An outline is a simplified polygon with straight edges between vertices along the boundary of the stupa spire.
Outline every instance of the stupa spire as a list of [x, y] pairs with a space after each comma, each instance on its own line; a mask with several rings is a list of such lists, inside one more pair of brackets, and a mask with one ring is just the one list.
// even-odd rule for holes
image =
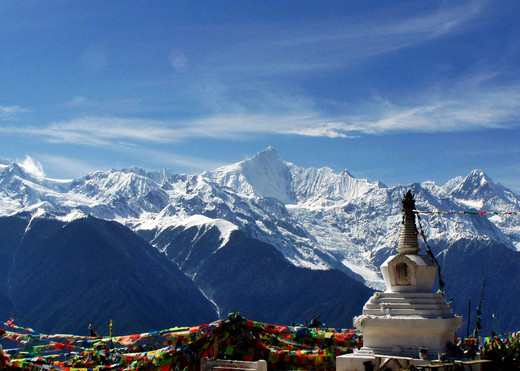
[[416, 227], [415, 220], [416, 215], [415, 210], [415, 200], [411, 190], [408, 190], [402, 200], [404, 214], [403, 227], [400, 237], [399, 244], [397, 250], [399, 254], [410, 255], [416, 255], [420, 251], [418, 241], [418, 231]]

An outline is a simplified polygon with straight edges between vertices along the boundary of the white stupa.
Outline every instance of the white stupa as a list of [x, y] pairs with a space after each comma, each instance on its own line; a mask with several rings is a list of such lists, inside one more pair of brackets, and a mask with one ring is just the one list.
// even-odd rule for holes
[[354, 326], [363, 333], [363, 348], [356, 354], [338, 357], [337, 370], [362, 370], [362, 363], [374, 359], [376, 355], [383, 355], [419, 358], [420, 350], [428, 359], [437, 358], [439, 353], [445, 353], [447, 343], [453, 341], [455, 332], [462, 322], [462, 318], [453, 314], [442, 293], [432, 291], [438, 268], [429, 256], [419, 254], [418, 233], [415, 223], [415, 201], [412, 194], [409, 190], [402, 199], [404, 215], [403, 227], [396, 255], [389, 257], [381, 266], [382, 273], [387, 291], [375, 293], [364, 306], [362, 315], [354, 318]]

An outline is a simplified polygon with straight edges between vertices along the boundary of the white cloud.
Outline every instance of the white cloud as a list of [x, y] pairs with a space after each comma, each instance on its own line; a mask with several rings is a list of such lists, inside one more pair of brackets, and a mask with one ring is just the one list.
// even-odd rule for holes
[[88, 101], [86, 97], [82, 96], [75, 96], [72, 100], [66, 103], [67, 106], [77, 106], [85, 104]]
[[88, 173], [97, 170], [103, 169], [106, 164], [102, 166], [99, 164], [94, 164], [68, 157], [50, 155], [46, 154], [41, 154], [37, 156], [44, 162], [47, 169], [50, 173], [58, 173], [66, 177], [75, 178], [84, 176]]
[[45, 173], [41, 164], [30, 156], [26, 155], [25, 159], [20, 162], [19, 163], [20, 166], [27, 172], [33, 175], [34, 176], [41, 178], [45, 177]]
[[204, 171], [209, 169], [213, 169], [225, 165], [225, 163], [214, 161], [210, 159], [191, 156], [180, 155], [172, 152], [161, 151], [147, 148], [140, 150], [141, 155], [158, 166], [167, 167], [167, 168], [179, 166], [189, 169], [200, 171], [200, 170]]
[[[144, 142], [153, 143], [172, 143], [188, 138], [241, 138], [261, 133], [268, 134], [279, 134], [296, 133], [300, 130], [309, 136], [314, 129], [314, 136], [339, 136], [333, 133], [334, 127], [327, 127], [322, 124], [315, 124], [321, 120], [311, 116], [297, 115], [292, 116], [233, 114], [229, 114], [182, 121], [131, 119], [125, 119], [114, 117], [90, 117], [54, 123], [44, 127], [27, 126], [0, 128], [0, 131], [19, 133], [39, 137], [49, 142], [56, 143], [68, 143], [94, 146], [131, 145], [137, 145]], [[321, 128], [315, 130], [314, 126]]]
[[[436, 85], [421, 92], [415, 92], [413, 105], [401, 103], [407, 99], [399, 96], [393, 101], [376, 97], [371, 101], [362, 105], [346, 104], [342, 111], [336, 107], [335, 115], [319, 111], [312, 99], [279, 92], [259, 96], [260, 103], [256, 109], [250, 104], [246, 106], [234, 105], [228, 111], [191, 119], [163, 119], [123, 118], [111, 116], [98, 117], [92, 116], [57, 122], [42, 127], [23, 125], [4, 127], [0, 126], [0, 132], [23, 134], [52, 143], [64, 143], [97, 146], [140, 147], [151, 143], [162, 144], [175, 143], [194, 138], [213, 138], [236, 139], [251, 138], [259, 134], [268, 135], [295, 135], [313, 137], [350, 138], [364, 134], [380, 134], [400, 132], [456, 132], [488, 129], [520, 127], [520, 80], [507, 80], [499, 74], [482, 71], [473, 75], [447, 81], [438, 81]], [[19, 112], [19, 107], [0, 107], [0, 112]], [[354, 110], [363, 114], [353, 115]], [[80, 96], [77, 101], [83, 101]]]
[[114, 117], [87, 117], [68, 121], [56, 122], [44, 127], [27, 126], [14, 129], [4, 128], [0, 130], [6, 131], [10, 130], [27, 134], [42, 136], [45, 140], [55, 143], [68, 143], [97, 146], [102, 145], [125, 144], [125, 142], [142, 141], [166, 143], [176, 141], [178, 135], [176, 129], [167, 127], [166, 123], [158, 121], [141, 119], [125, 119]]
[[280, 114], [267, 112], [263, 114], [233, 113], [216, 115], [200, 118], [180, 120], [148, 120], [140, 118], [97, 117], [88, 117], [53, 123], [45, 127], [25, 126], [0, 128], [0, 131], [26, 134], [38, 137], [52, 143], [67, 143], [94, 146], [140, 146], [144, 143], [155, 143], [162, 144], [179, 142], [191, 138], [221, 138], [234, 139], [249, 138], [257, 134], [276, 135], [293, 135], [335, 138], [350, 138], [363, 134], [380, 134], [405, 131], [412, 132], [455, 132], [520, 126], [520, 84], [505, 88], [501, 87], [480, 91], [476, 89], [467, 92], [457, 91], [448, 96], [449, 100], [439, 100], [435, 97], [421, 98], [423, 104], [412, 106], [402, 106], [386, 101], [376, 100], [366, 107], [366, 113], [361, 116], [352, 116], [347, 113], [328, 118], [326, 113], [310, 112]]
[[339, 121], [338, 123], [316, 124], [315, 126], [307, 127], [303, 127], [300, 129], [294, 129], [288, 130], [281, 133], [296, 135], [314, 137], [342, 138], [353, 138], [354, 136], [347, 135], [342, 131], [345, 125]]
[[[139, 156], [141, 160], [145, 157], [147, 162], [153, 163], [155, 168], [162, 167], [168, 168], [179, 166], [187, 169], [200, 170], [214, 169], [225, 164], [210, 159], [191, 156], [180, 155], [173, 152], [169, 152], [145, 148], [139, 149]], [[72, 178], [82, 177], [91, 172], [116, 167], [125, 167], [118, 164], [111, 164], [104, 162], [100, 162], [92, 163], [69, 157], [41, 154], [37, 156], [44, 162], [46, 167], [50, 173], [58, 173], [64, 176]], [[130, 148], [125, 148], [131, 157], [136, 153], [131, 153]]]
[[438, 94], [430, 96], [427, 90], [416, 98], [423, 103], [415, 106], [399, 106], [387, 101], [383, 102], [375, 102], [363, 117], [347, 119], [343, 129], [348, 132], [357, 131], [368, 134], [381, 134], [389, 132], [407, 131], [414, 132], [457, 132], [487, 129], [513, 128], [520, 127], [520, 81], [514, 81], [503, 84], [490, 85], [490, 81], [479, 75], [465, 80], [453, 81], [442, 86], [442, 100]]
[[407, 131], [412, 133], [423, 132], [457, 132], [520, 127], [520, 81], [509, 81], [504, 84], [492, 83], [491, 74], [486, 77], [481, 74], [459, 80], [454, 80], [435, 88], [435, 95], [429, 90], [416, 94], [417, 105], [396, 104], [389, 100], [375, 99], [361, 107], [356, 107], [356, 111], [363, 111], [363, 115], [353, 115], [347, 112], [330, 116], [326, 113], [306, 110], [301, 107], [295, 107], [293, 113], [283, 114], [269, 113], [252, 115], [244, 113], [214, 116], [183, 123], [182, 136], [197, 137], [249, 137], [256, 134], [279, 134], [337, 138], [350, 138], [365, 134], [381, 134]]
[[0, 106], [0, 120], [7, 120], [15, 118], [17, 116], [22, 113], [28, 112], [29, 111], [25, 109], [15, 105], [13, 106]]
[[274, 134], [295, 135], [336, 138], [345, 138], [349, 136], [343, 132], [344, 126], [341, 122], [333, 122], [322, 117], [316, 114], [307, 113], [279, 115], [275, 114], [243, 114], [233, 114], [210, 117], [196, 120], [187, 125], [184, 134], [191, 137], [239, 138], [246, 137], [250, 137], [259, 134]]

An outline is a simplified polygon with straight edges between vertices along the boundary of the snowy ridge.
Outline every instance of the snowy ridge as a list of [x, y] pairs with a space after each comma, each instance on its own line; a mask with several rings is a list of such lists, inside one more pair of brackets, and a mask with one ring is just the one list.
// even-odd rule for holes
[[[520, 197], [510, 190], [494, 182], [482, 171], [476, 170], [464, 177], [457, 177], [440, 186], [430, 181], [403, 186], [387, 187], [383, 183], [356, 178], [346, 170], [338, 174], [329, 168], [302, 168], [281, 159], [271, 147], [248, 160], [200, 174], [180, 175], [168, 170], [150, 172], [136, 167], [121, 170], [97, 171], [71, 181], [62, 181], [33, 176], [18, 165], [4, 160], [0, 161], [0, 215], [7, 216], [22, 212], [44, 212], [66, 221], [91, 215], [106, 220], [115, 220], [146, 236], [159, 250], [159, 236], [166, 231], [178, 233], [195, 227], [198, 231], [197, 238], [218, 231], [215, 249], [225, 246], [232, 232], [239, 230], [248, 237], [268, 243], [278, 249], [293, 265], [322, 270], [335, 268], [361, 280], [371, 287], [381, 288], [382, 282], [378, 266], [396, 249], [401, 225], [401, 197], [409, 187], [415, 195], [417, 209], [426, 211], [445, 210], [520, 211]], [[423, 215], [421, 222], [432, 244], [439, 247], [438, 254], [443, 254], [455, 243], [462, 240], [499, 243], [513, 250], [520, 250], [520, 220], [519, 216], [497, 215], [489, 218], [466, 215], [439, 216]]]
[[239, 229], [237, 226], [223, 219], [212, 219], [199, 214], [197, 215], [193, 215], [186, 218], [181, 218], [173, 216], [162, 218], [150, 218], [140, 223], [134, 224], [133, 229], [136, 230], [149, 230], [162, 231], [168, 228], [175, 228], [182, 227], [186, 229], [193, 227], [200, 229], [203, 227], [216, 227], [220, 231], [222, 243], [217, 249], [222, 247], [227, 243], [232, 232]]

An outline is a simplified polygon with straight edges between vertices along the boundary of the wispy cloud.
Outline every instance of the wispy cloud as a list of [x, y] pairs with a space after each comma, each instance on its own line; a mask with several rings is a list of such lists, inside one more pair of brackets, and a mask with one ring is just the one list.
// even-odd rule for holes
[[[312, 129], [311, 122], [315, 122], [310, 117], [300, 116], [278, 116], [246, 114], [227, 114], [189, 120], [162, 120], [149, 120], [138, 118], [133, 119], [113, 117], [88, 117], [54, 123], [44, 127], [29, 126], [7, 127], [0, 128], [0, 131], [28, 135], [41, 138], [52, 143], [64, 143], [96, 146], [129, 145], [146, 142], [159, 143], [173, 143], [188, 138], [239, 138], [261, 133], [267, 134], [286, 133], [294, 132], [299, 126], [303, 131]], [[331, 136], [334, 127], [325, 127], [320, 124], [328, 132], [325, 136]], [[316, 135], [321, 135], [316, 128]]]
[[168, 128], [164, 122], [136, 118], [132, 119], [128, 119], [113, 117], [85, 117], [68, 121], [56, 122], [44, 127], [29, 126], [13, 128], [15, 127], [0, 128], [0, 131], [9, 132], [22, 133], [28, 135], [39, 136], [49, 142], [56, 143], [67, 143], [97, 146], [120, 144], [124, 144], [125, 141], [131, 142], [135, 141], [156, 142], [164, 143], [173, 142], [178, 139], [178, 130], [174, 128]]
[[232, 39], [224, 51], [218, 50], [210, 51], [210, 58], [198, 62], [203, 69], [218, 70], [226, 70], [234, 74], [244, 72], [249, 76], [258, 75], [271, 75], [326, 70], [351, 66], [367, 59], [406, 48], [423, 44], [460, 31], [465, 27], [470, 27], [478, 23], [474, 22], [485, 8], [485, 1], [476, 0], [459, 3], [447, 3], [435, 11], [420, 13], [407, 13], [399, 6], [375, 10], [371, 13], [356, 14], [323, 20], [313, 20], [310, 24], [306, 22], [285, 21], [283, 25], [275, 23], [258, 24], [255, 28], [240, 26], [229, 26], [228, 33], [248, 35], [244, 38]]
[[280, 132], [283, 134], [300, 135], [300, 136], [317, 137], [340, 138], [354, 138], [358, 136], [349, 135], [345, 133], [345, 124], [341, 122], [332, 122], [328, 123], [317, 123], [311, 126], [304, 126], [299, 128], [295, 128]]
[[13, 106], [0, 106], [0, 120], [10, 120], [15, 118], [20, 114], [28, 112], [28, 110], [15, 105]]
[[476, 80], [457, 82], [451, 92], [442, 95], [442, 99], [425, 91], [420, 99], [421, 103], [410, 107], [376, 99], [366, 106], [366, 113], [361, 116], [353, 116], [348, 113], [331, 115], [324, 112], [295, 110], [287, 113], [271, 112], [267, 109], [262, 113], [234, 112], [216, 114], [192, 119], [175, 119], [153, 120], [138, 118], [98, 117], [93, 116], [58, 122], [42, 127], [31, 126], [1, 127], [0, 131], [29, 135], [40, 138], [52, 143], [68, 143], [95, 146], [138, 146], [144, 143], [175, 143], [192, 138], [246, 139], [259, 134], [274, 135], [292, 135], [335, 138], [349, 138], [364, 134], [380, 134], [400, 132], [454, 132], [520, 127], [520, 82], [508, 85], [483, 88], [481, 83]]
[[104, 165], [97, 163], [96, 164], [68, 157], [45, 154], [40, 154], [36, 156], [44, 163], [46, 170], [50, 173], [58, 173], [66, 177], [73, 178], [84, 176], [88, 173], [93, 171], [103, 169]]
[[74, 96], [70, 101], [65, 103], [66, 106], [70, 106], [73, 107], [83, 105], [87, 102], [88, 102], [88, 99], [86, 97], [82, 96]]
[[[162, 167], [166, 168], [177, 167], [199, 171], [216, 168], [223, 165], [223, 163], [210, 160], [206, 158], [201, 158], [194, 156], [190, 156], [180, 155], [170, 151], [163, 151], [146, 148], [142, 148], [139, 152], [141, 159], [146, 158], [156, 169]], [[72, 179], [82, 177], [91, 172], [99, 170], [108, 170], [105, 163], [99, 161], [95, 162], [82, 161], [72, 157], [51, 155], [47, 154], [38, 154], [37, 156], [44, 164], [48, 173], [58, 173], [64, 176]], [[39, 171], [40, 176], [44, 176], [43, 166], [37, 161], [27, 157], [24, 161], [27, 170], [32, 169], [32, 173], [35, 174]]]
[[226, 164], [223, 162], [215, 161], [206, 157], [203, 158], [195, 156], [180, 155], [171, 151], [164, 151], [146, 148], [139, 152], [143, 155], [146, 156], [147, 160], [153, 162], [155, 167], [163, 167], [167, 168], [176, 167], [182, 167], [188, 169], [199, 171], [204, 171], [210, 169], [215, 169]]
[[515, 81], [505, 84], [490, 85], [490, 81], [482, 78], [482, 74], [471, 78], [452, 82], [443, 86], [441, 94], [430, 95], [429, 91], [422, 92], [422, 96], [417, 98], [423, 103], [415, 106], [400, 106], [387, 101], [374, 104], [368, 114], [361, 117], [346, 119], [343, 128], [346, 132], [356, 131], [368, 134], [382, 134], [390, 132], [406, 131], [413, 132], [455, 132], [520, 127], [520, 81]]

